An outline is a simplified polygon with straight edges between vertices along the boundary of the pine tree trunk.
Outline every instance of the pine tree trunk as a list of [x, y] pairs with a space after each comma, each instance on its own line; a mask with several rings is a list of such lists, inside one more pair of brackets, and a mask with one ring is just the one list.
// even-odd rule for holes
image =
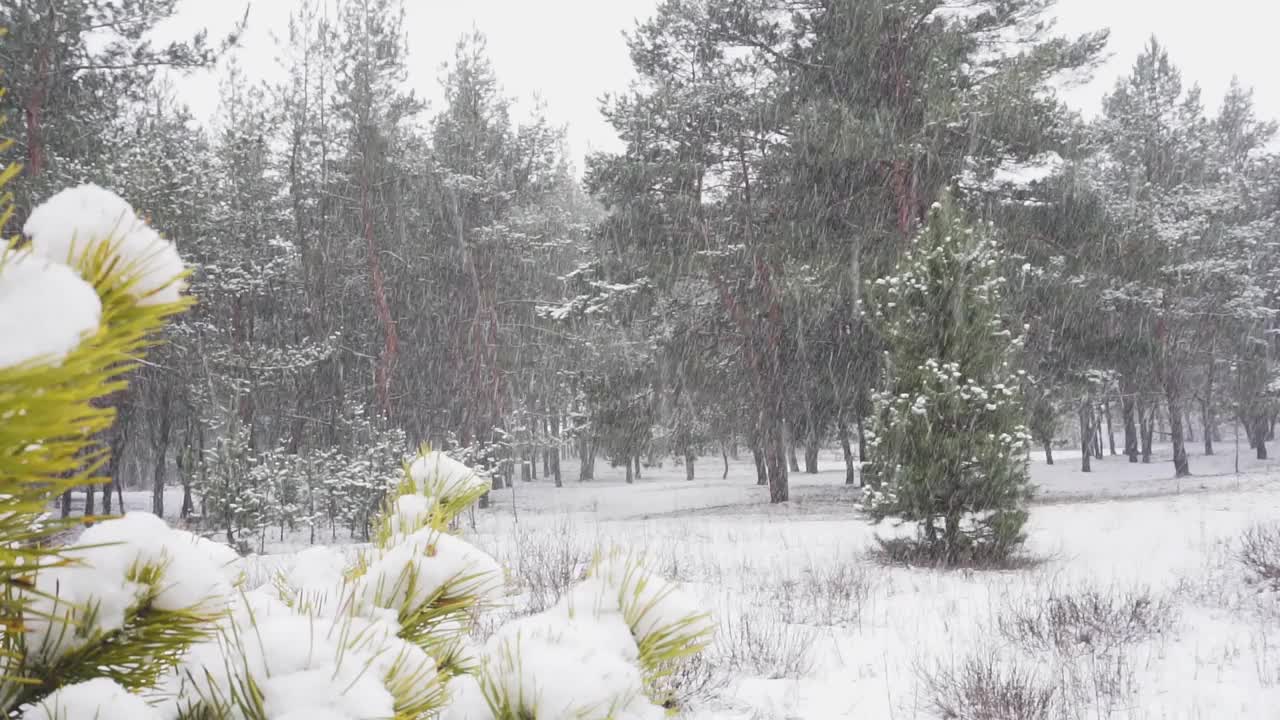
[[1091, 401], [1085, 400], [1078, 409], [1078, 417], [1080, 426], [1081, 448], [1081, 472], [1091, 472], [1092, 445], [1093, 429], [1091, 425]]
[[391, 384], [398, 357], [398, 330], [389, 302], [381, 261], [381, 252], [375, 236], [369, 173], [371, 168], [366, 167], [361, 174], [360, 200], [363, 234], [366, 245], [366, 258], [371, 292], [373, 297], [375, 314], [382, 326], [384, 338], [383, 347], [375, 368], [375, 389], [380, 411], [384, 418], [390, 418], [392, 413]]
[[1215, 368], [1216, 364], [1211, 360], [1208, 366], [1204, 395], [1201, 405], [1201, 418], [1203, 430], [1204, 455], [1209, 456], [1214, 455], [1214, 441], [1218, 439], [1217, 434], [1216, 421], [1213, 410], [1213, 396]]
[[1185, 411], [1182, 423], [1183, 431], [1183, 438], [1185, 442], [1195, 442], [1194, 432], [1190, 410]]
[[806, 407], [805, 440], [804, 454], [805, 464], [805, 473], [810, 474], [819, 474], [818, 463], [822, 434], [814, 418], [812, 402]]
[[686, 478], [687, 481], [691, 481], [695, 479], [695, 465], [696, 457], [692, 449], [693, 448], [686, 448], [684, 455], [685, 462]]
[[792, 472], [800, 472], [800, 466], [798, 460], [796, 442], [791, 440], [786, 443], [787, 449], [787, 453], [788, 469]]
[[1118, 454], [1116, 449], [1115, 434], [1113, 428], [1113, 422], [1110, 401], [1109, 399], [1104, 402], [1104, 408], [1106, 427], [1109, 445], [1109, 452], [1112, 457]]
[[950, 513], [945, 516], [944, 535], [944, 540], [946, 553], [946, 557], [948, 564], [954, 564], [958, 557], [960, 546], [960, 524], [961, 518], [958, 513]]
[[857, 479], [856, 465], [850, 442], [848, 425], [845, 418], [841, 417], [838, 421], [837, 429], [839, 436], [844, 460], [846, 467], [846, 478], [845, 483], [848, 485], [857, 485]]
[[1124, 428], [1124, 439], [1125, 453], [1128, 457], [1130, 463], [1137, 463], [1139, 459], [1139, 439], [1135, 419], [1135, 410], [1136, 400], [1131, 386], [1133, 382], [1124, 380], [1127, 375], [1122, 377], [1122, 388], [1123, 396], [1121, 405]]
[[593, 442], [584, 435], [581, 439], [579, 445], [579, 457], [580, 463], [579, 482], [584, 482], [594, 480], [595, 454], [595, 447]]
[[1052, 442], [1049, 440], [1044, 440], [1042, 443], [1046, 461], [1046, 464], [1051, 466], [1054, 465], [1054, 460], [1052, 448]]
[[1268, 429], [1268, 421], [1265, 413], [1258, 413], [1255, 428], [1253, 432], [1256, 454], [1256, 458], [1260, 460], [1264, 460], [1268, 459], [1267, 441]]
[[563, 486], [560, 462], [560, 424], [558, 414], [553, 413], [550, 419], [553, 446], [545, 451], [544, 457], [544, 477], [553, 477], [555, 487], [559, 488]]
[[757, 443], [753, 443], [751, 449], [757, 474], [757, 485], [763, 486], [768, 484], [768, 473], [763, 450]]
[[786, 445], [782, 428], [780, 422], [775, 421], [767, 424], [766, 431], [765, 463], [768, 470], [771, 503], [786, 502], [789, 498], [788, 475], [788, 467], [786, 455]]
[[535, 449], [534, 451], [527, 451], [521, 454], [521, 480], [524, 482], [531, 482], [533, 469], [537, 463], [537, 453]]
[[1176, 478], [1190, 476], [1189, 463], [1186, 451], [1182, 421], [1184, 413], [1181, 403], [1180, 389], [1177, 382], [1172, 379], [1166, 382], [1166, 398], [1168, 409], [1170, 438], [1173, 446], [1173, 460]]
[[1145, 404], [1138, 409], [1141, 435], [1141, 462], [1148, 465], [1151, 461], [1153, 449], [1153, 442], [1155, 418], [1154, 419], [1155, 407], [1146, 407]]
[[72, 490], [67, 490], [62, 494], [61, 499], [60, 518], [65, 519], [70, 516], [72, 505]]
[[624, 459], [625, 471], [625, 482], [628, 484], [634, 484], [634, 470], [630, 456]]
[[856, 420], [856, 429], [858, 441], [858, 460], [860, 464], [865, 462], [867, 457], [867, 445], [864, 421], [860, 412]]
[[1101, 418], [1096, 406], [1091, 409], [1094, 432], [1093, 445], [1094, 457], [1099, 460], [1103, 459], [1102, 427]]
[[723, 469], [722, 479], [726, 479], [729, 472], [729, 461], [730, 457], [727, 448], [725, 444], [721, 444], [722, 456], [724, 468]]
[[635, 477], [637, 480], [641, 479], [641, 457], [638, 453], [633, 459], [635, 472]]
[[152, 512], [158, 517], [164, 518], [164, 500], [166, 457], [170, 438], [171, 420], [167, 400], [162, 403], [162, 411], [158, 420], [153, 448], [155, 459], [153, 475], [153, 485]]
[[[89, 517], [95, 515], [95, 503], [96, 485], [90, 484], [85, 487], [85, 502], [83, 512], [83, 517]], [[110, 493], [110, 489], [106, 487], [106, 493], [109, 497]]]

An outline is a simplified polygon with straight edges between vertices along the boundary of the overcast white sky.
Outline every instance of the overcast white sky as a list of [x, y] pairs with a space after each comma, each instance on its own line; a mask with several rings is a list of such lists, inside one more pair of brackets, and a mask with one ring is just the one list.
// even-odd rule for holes
[[[653, 12], [659, 0], [406, 0], [412, 84], [418, 94], [438, 106], [440, 65], [451, 57], [457, 37], [476, 26], [488, 36], [490, 56], [507, 93], [524, 104], [536, 93], [541, 95], [553, 120], [567, 125], [573, 153], [579, 158], [588, 151], [617, 148], [616, 136], [600, 116], [598, 98], [604, 93], [624, 89], [632, 75], [622, 32]], [[1234, 73], [1254, 89], [1260, 115], [1280, 119], [1280, 44], [1274, 34], [1280, 23], [1280, 0], [1058, 0], [1060, 29], [1072, 33], [1111, 27], [1110, 60], [1089, 85], [1071, 91], [1067, 100], [1087, 114], [1096, 112], [1101, 97], [1127, 69], [1152, 33], [1167, 47], [1187, 82], [1200, 83], [1208, 109], [1215, 108]], [[207, 26], [215, 36], [231, 27], [249, 5], [250, 29], [238, 53], [247, 72], [279, 77], [272, 34], [283, 34], [294, 0], [185, 0], [180, 16], [164, 29], [164, 35], [180, 35]], [[182, 95], [200, 117], [212, 117], [217, 106], [217, 82], [210, 72], [182, 81]]]

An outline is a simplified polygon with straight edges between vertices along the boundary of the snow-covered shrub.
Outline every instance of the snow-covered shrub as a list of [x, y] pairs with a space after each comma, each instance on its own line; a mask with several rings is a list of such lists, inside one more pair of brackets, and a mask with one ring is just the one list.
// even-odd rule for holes
[[1024, 425], [1020, 375], [1010, 368], [1009, 355], [1019, 344], [1001, 314], [1003, 279], [995, 272], [1000, 255], [994, 243], [966, 223], [961, 211], [947, 197], [932, 208], [927, 222], [892, 275], [876, 280], [872, 289], [873, 311], [886, 346], [884, 382], [874, 397], [868, 435], [866, 506], [873, 521], [891, 518], [917, 525], [917, 543], [922, 553], [949, 564], [971, 560], [1004, 559], [1022, 543], [1026, 503], [1031, 494], [1026, 449], [1030, 436]]
[[[37, 251], [73, 262], [79, 277], [12, 247], [0, 257], [0, 301], [23, 308], [45, 277], [70, 307], [47, 327], [21, 327], [10, 337], [23, 351], [6, 355], [0, 369], [0, 570], [4, 624], [0, 711], [27, 720], [78, 718], [149, 720], [314, 720], [486, 718], [497, 720], [662, 718], [665, 714], [660, 683], [677, 663], [706, 644], [710, 621], [675, 587], [624, 557], [607, 556], [554, 608], [503, 627], [480, 649], [469, 638], [479, 609], [504, 598], [506, 577], [494, 559], [450, 532], [458, 515], [488, 490], [488, 481], [453, 459], [425, 451], [405, 467], [398, 485], [378, 478], [367, 455], [346, 467], [365, 476], [383, 500], [376, 543], [355, 555], [318, 547], [298, 555], [286, 569], [256, 588], [248, 585], [250, 574], [231, 548], [171, 528], [148, 514], [132, 514], [94, 524], [73, 548], [45, 544], [63, 525], [45, 518], [49, 501], [70, 487], [93, 482], [106, 452], [90, 439], [113, 420], [95, 401], [124, 387], [122, 378], [167, 316], [182, 309], [172, 249], [141, 223], [123, 201], [98, 187], [57, 195], [51, 207], [35, 211], [28, 229]], [[245, 450], [231, 445], [224, 454], [234, 474], [251, 473]], [[364, 515], [373, 524], [378, 504], [371, 494]]]
[[1268, 587], [1273, 592], [1280, 593], [1280, 524], [1254, 526], [1248, 529], [1242, 537], [1239, 558], [1249, 574], [1252, 582]]

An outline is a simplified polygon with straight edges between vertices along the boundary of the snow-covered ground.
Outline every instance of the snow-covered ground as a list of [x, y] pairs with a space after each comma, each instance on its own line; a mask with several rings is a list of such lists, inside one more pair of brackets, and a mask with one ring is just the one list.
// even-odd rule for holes
[[[1053, 710], [960, 715], [967, 718], [1092, 718], [1157, 719], [1280, 718], [1280, 599], [1250, 584], [1235, 551], [1242, 533], [1258, 523], [1280, 523], [1280, 465], [1240, 456], [1238, 474], [1230, 441], [1213, 457], [1192, 456], [1193, 478], [1174, 481], [1166, 450], [1149, 465], [1130, 465], [1123, 456], [1095, 460], [1093, 474], [1079, 472], [1079, 457], [1062, 452], [1052, 468], [1033, 455], [1033, 478], [1042, 490], [1028, 525], [1028, 550], [1041, 561], [1018, 571], [965, 571], [886, 567], [868, 557], [876, 537], [857, 509], [858, 490], [846, 486], [838, 455], [824, 455], [819, 475], [793, 474], [792, 503], [770, 507], [748, 461], [732, 463], [726, 479], [718, 458], [702, 460], [695, 481], [685, 481], [682, 466], [648, 469], [633, 487], [622, 483], [622, 470], [598, 464], [596, 482], [579, 484], [573, 462], [565, 462], [565, 488], [540, 480], [494, 494], [494, 509], [476, 512], [471, 535], [509, 569], [515, 606], [544, 605], [596, 548], [618, 545], [646, 550], [655, 566], [686, 583], [718, 617], [722, 629], [704, 667], [695, 674], [691, 718], [942, 718], [934, 702], [965, 686], [966, 673], [991, 689], [1016, 674], [1024, 695], [1040, 694]], [[1062, 625], [1079, 634], [1053, 646], [1031, 647], [1013, 622], [1045, 623], [1045, 608], [1067, 608], [1073, 599], [1084, 603], [1087, 622], [1114, 610], [1122, 628]], [[129, 506], [148, 507], [148, 494], [126, 495]], [[300, 537], [296, 533], [274, 550], [294, 550]]]

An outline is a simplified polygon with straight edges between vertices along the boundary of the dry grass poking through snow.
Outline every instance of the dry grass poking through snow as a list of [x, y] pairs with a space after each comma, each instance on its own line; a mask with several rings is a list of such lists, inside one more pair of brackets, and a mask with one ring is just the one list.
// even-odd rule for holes
[[1054, 684], [1040, 675], [1036, 669], [1027, 669], [1005, 660], [993, 652], [971, 656], [952, 666], [941, 666], [924, 675], [925, 685], [931, 695], [933, 708], [944, 720], [1049, 720], [1054, 717], [1056, 702], [1056, 689]]
[[1008, 595], [997, 611], [990, 635], [1006, 642], [1001, 650], [984, 650], [921, 672], [935, 712], [947, 720], [1077, 720], [1112, 717], [1131, 705], [1138, 688], [1135, 673], [1145, 657], [1143, 650], [1170, 634], [1179, 616], [1173, 600], [1145, 589], [1100, 588], [1085, 586], [1066, 590], [1051, 590], [1042, 594]]
[[816, 626], [847, 626], [857, 624], [862, 617], [864, 605], [872, 589], [872, 580], [866, 567], [852, 558], [842, 557], [823, 564], [812, 562], [796, 577], [780, 576], [763, 586], [763, 609], [771, 609], [783, 622]]
[[1176, 618], [1176, 609], [1171, 600], [1144, 589], [1112, 590], [1085, 587], [1070, 592], [1052, 592], [1041, 598], [1025, 598], [1016, 602], [1010, 601], [995, 623], [1002, 637], [1028, 650], [1042, 652], [1055, 651], [1069, 655], [1110, 651], [1153, 638], [1168, 631]]
[[767, 679], [798, 678], [808, 674], [814, 664], [811, 650], [815, 636], [813, 629], [780, 621], [760, 613], [744, 613], [737, 616], [722, 616], [709, 659], [734, 673]]

